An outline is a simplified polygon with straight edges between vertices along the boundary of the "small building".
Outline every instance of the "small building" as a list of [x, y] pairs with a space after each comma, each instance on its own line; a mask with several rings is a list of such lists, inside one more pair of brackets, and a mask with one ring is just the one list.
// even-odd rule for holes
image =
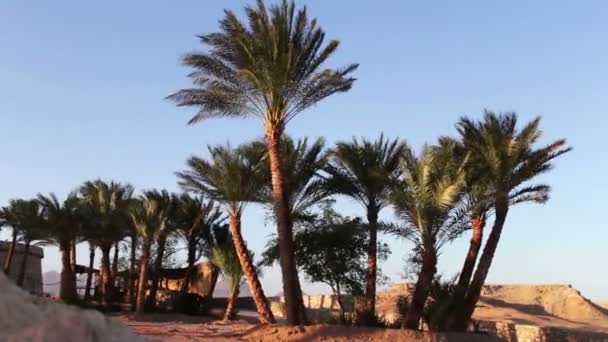
[[[44, 252], [42, 248], [38, 246], [31, 245], [28, 254], [23, 288], [27, 291], [34, 294], [39, 295], [43, 295], [43, 286], [41, 261], [44, 256]], [[16, 282], [18, 277], [21, 266], [23, 261], [25, 249], [25, 245], [19, 242], [16, 246], [12, 261], [9, 278]], [[5, 260], [8, 254], [11, 243], [6, 241], [0, 241], [0, 265], [4, 266]]]
[[[219, 272], [208, 262], [202, 262], [195, 265], [195, 268], [190, 280], [188, 288], [188, 292], [204, 297], [211, 296], [216, 284]], [[177, 268], [175, 269], [163, 269], [159, 277], [159, 288], [175, 291], [179, 291], [186, 275], [186, 268]]]

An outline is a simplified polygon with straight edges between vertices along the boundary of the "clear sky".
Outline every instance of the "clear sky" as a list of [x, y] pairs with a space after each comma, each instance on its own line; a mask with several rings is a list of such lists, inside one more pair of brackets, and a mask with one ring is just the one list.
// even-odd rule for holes
[[[606, 148], [608, 93], [608, 3], [601, 1], [314, 1], [304, 2], [329, 35], [342, 43], [331, 65], [359, 62], [358, 79], [351, 92], [330, 98], [291, 122], [287, 132], [296, 137], [326, 137], [329, 143], [354, 136], [376, 137], [382, 132], [391, 137], [401, 137], [417, 148], [443, 134], [454, 134], [454, 124], [460, 115], [479, 116], [484, 108], [500, 111], [516, 110], [523, 121], [542, 114], [546, 140], [566, 137], [576, 150], [557, 161], [555, 170], [541, 179], [555, 187], [550, 202], [543, 206], [523, 206], [511, 209], [489, 278], [492, 283], [571, 283], [593, 299], [608, 299], [608, 247], [608, 228], [604, 218], [608, 186]], [[240, 12], [246, 1], [37, 1], [3, 1], [0, 5], [0, 147], [0, 206], [11, 198], [53, 192], [63, 196], [82, 182], [97, 177], [131, 182], [139, 189], [160, 187], [178, 191], [174, 172], [182, 169], [188, 156], [203, 153], [206, 145], [230, 141], [233, 145], [261, 136], [262, 124], [253, 120], [212, 120], [196, 126], [185, 126], [194, 109], [178, 109], [163, 97], [190, 84], [179, 56], [200, 47], [195, 35], [214, 31], [225, 7]], [[253, 250], [259, 252], [274, 227], [264, 224], [264, 212], [250, 205], [245, 213], [243, 232]], [[461, 267], [468, 240], [468, 236], [444, 249], [439, 270], [449, 277]], [[401, 281], [403, 259], [411, 245], [390, 238], [394, 253], [382, 267], [393, 282]], [[271, 295], [280, 290], [279, 271], [268, 270], [262, 283]], [[44, 270], [58, 269], [60, 264], [56, 249], [47, 247]], [[347, 214], [364, 214], [361, 208], [345, 199], [338, 205]], [[79, 262], [85, 262], [86, 246], [80, 246]], [[323, 287], [307, 285], [305, 292], [323, 291]]]

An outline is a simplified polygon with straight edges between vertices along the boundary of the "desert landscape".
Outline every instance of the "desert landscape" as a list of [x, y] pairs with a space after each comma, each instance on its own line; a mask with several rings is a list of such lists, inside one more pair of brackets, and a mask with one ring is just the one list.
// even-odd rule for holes
[[108, 0], [101, 2], [10, 2], [0, 5], [3, 51], [0, 55], [0, 116], [2, 156], [0, 175], [0, 342], [269, 341], [608, 342], [608, 276], [605, 270], [608, 235], [603, 218], [608, 162], [601, 151], [608, 124], [607, 101], [608, 2], [494, 1], [400, 1], [378, 2], [286, 0], [187, 0], [157, 2]]
[[[576, 341], [608, 341], [608, 309], [605, 302], [595, 303], [587, 299], [576, 289], [568, 285], [486, 285], [483, 290], [481, 299], [473, 316], [480, 334], [435, 334], [428, 332], [417, 332], [394, 329], [383, 329], [348, 327], [324, 324], [291, 328], [277, 325], [263, 326], [256, 324], [253, 311], [230, 324], [210, 317], [199, 318], [180, 315], [149, 315], [143, 320], [135, 320], [125, 314], [115, 318], [128, 325], [135, 333], [160, 341], [194, 341], [198, 340], [221, 341], [237, 340], [248, 341], [358, 341], [380, 340], [417, 341], [530, 341], [550, 334], [562, 336], [546, 341], [569, 341], [568, 337]], [[378, 293], [376, 312], [394, 323], [398, 318], [397, 303], [399, 297], [410, 292], [412, 285], [400, 284]], [[324, 305], [314, 305], [314, 310], [325, 309], [337, 314], [339, 308], [328, 298]], [[315, 296], [309, 302], [318, 302], [322, 296]], [[495, 327], [504, 327], [505, 331], [497, 331]]]

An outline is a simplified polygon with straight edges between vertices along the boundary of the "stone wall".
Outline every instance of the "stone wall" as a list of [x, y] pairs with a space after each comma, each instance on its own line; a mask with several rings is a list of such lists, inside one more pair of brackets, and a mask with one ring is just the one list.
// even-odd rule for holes
[[[41, 259], [45, 256], [42, 248], [37, 246], [31, 246], [27, 260], [24, 284], [23, 288], [27, 291], [34, 294], [39, 295], [43, 295]], [[11, 271], [9, 277], [15, 281], [17, 280], [23, 259], [26, 245], [18, 243], [16, 248], [11, 265]], [[4, 261], [8, 253], [10, 242], [0, 241], [0, 265], [4, 266]]]
[[[307, 310], [307, 318], [315, 323], [330, 316], [339, 317], [340, 309], [336, 295], [305, 295], [303, 298], [304, 305]], [[285, 318], [284, 301], [284, 297], [269, 297], [268, 299], [270, 303], [271, 310], [276, 318]], [[352, 312], [355, 304], [352, 296], [344, 295], [342, 299], [345, 311], [347, 313]]]

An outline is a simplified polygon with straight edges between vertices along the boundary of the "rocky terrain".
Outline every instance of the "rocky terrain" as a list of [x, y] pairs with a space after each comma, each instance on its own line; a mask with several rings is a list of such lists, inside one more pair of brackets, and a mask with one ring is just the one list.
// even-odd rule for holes
[[[474, 314], [474, 319], [484, 321], [503, 322], [544, 327], [556, 327], [608, 333], [608, 309], [592, 302], [583, 296], [578, 290], [568, 285], [521, 285], [486, 285], [483, 290], [482, 297]], [[391, 321], [396, 315], [396, 304], [398, 297], [409, 292], [409, 284], [399, 284], [379, 293], [378, 296], [377, 311]]]
[[23, 341], [38, 342], [80, 342], [84, 341], [97, 342], [144, 341], [142, 337], [133, 334], [128, 328], [112, 319], [106, 317], [97, 311], [83, 310], [53, 301], [34, 297], [18, 288], [0, 272], [0, 341], [15, 342]]

